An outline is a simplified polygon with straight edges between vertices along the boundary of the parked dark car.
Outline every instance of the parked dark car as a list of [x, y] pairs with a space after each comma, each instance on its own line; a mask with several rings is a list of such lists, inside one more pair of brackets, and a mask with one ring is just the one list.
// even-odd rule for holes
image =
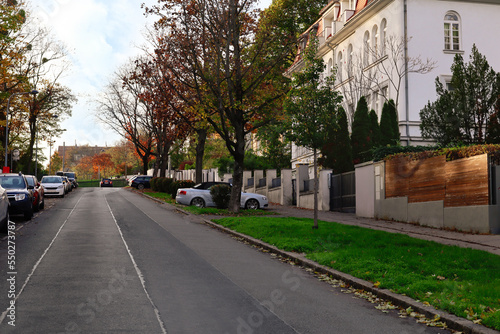
[[110, 179], [104, 178], [106, 179], [102, 179], [100, 183], [100, 187], [113, 187], [113, 183], [111, 179]]
[[26, 220], [30, 220], [33, 215], [34, 187], [29, 185], [24, 175], [12, 173], [5, 174], [0, 174], [0, 185], [7, 190], [7, 193], [10, 203], [9, 215], [17, 214], [23, 214]]
[[150, 188], [150, 181], [152, 178], [152, 176], [142, 175], [140, 175], [131, 181], [130, 186], [133, 187], [134, 187], [140, 190], [147, 188]]
[[6, 189], [0, 186], [0, 233], [7, 233], [9, 217], [9, 207], [10, 205]]
[[36, 177], [32, 175], [25, 175], [27, 181], [29, 186], [33, 186], [34, 188], [34, 196], [33, 207], [34, 211], [38, 211], [44, 208], [45, 200], [44, 193], [44, 189]]
[[78, 186], [76, 173], [72, 172], [64, 172], [64, 176], [67, 176], [70, 181], [72, 184], [73, 188], [77, 188]]

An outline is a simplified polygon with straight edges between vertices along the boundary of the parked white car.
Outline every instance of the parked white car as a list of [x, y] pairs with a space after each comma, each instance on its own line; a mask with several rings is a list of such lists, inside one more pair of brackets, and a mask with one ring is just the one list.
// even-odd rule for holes
[[53, 175], [49, 176], [43, 176], [40, 182], [45, 191], [45, 196], [49, 196], [54, 195], [64, 197], [66, 192], [65, 185], [61, 176]]
[[[176, 202], [185, 205], [191, 205], [199, 207], [215, 207], [215, 204], [210, 193], [210, 188], [217, 184], [226, 184], [232, 186], [228, 183], [220, 182], [204, 182], [194, 186], [193, 188], [179, 188], [176, 194]], [[258, 209], [267, 208], [269, 203], [267, 197], [259, 194], [241, 192], [241, 200], [240, 207], [247, 209]]]

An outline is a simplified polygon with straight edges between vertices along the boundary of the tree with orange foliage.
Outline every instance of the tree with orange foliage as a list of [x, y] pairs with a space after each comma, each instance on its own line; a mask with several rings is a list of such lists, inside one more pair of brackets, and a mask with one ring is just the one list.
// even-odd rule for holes
[[95, 155], [92, 158], [92, 162], [94, 175], [97, 174], [98, 178], [103, 178], [110, 177], [113, 173], [114, 169], [114, 165], [111, 158], [111, 155], [108, 153], [103, 152], [103, 153]]
[[168, 54], [166, 65], [175, 80], [170, 80], [170, 85], [195, 112], [201, 115], [221, 137], [234, 160], [233, 185], [229, 209], [234, 212], [239, 212], [242, 185], [247, 135], [274, 119], [281, 100], [286, 92], [275, 88], [272, 83], [276, 80], [283, 81], [282, 74], [288, 65], [287, 60], [295, 48], [296, 37], [289, 34], [278, 35], [265, 33], [271, 26], [259, 26], [260, 11], [256, 8], [257, 0], [158, 0], [159, 4], [145, 10], [160, 17], [154, 27], [163, 33], [161, 52]]
[[125, 79], [134, 75], [134, 64], [127, 64], [116, 72], [114, 77], [105, 89], [97, 101], [99, 106], [97, 116], [101, 122], [129, 141], [134, 145], [136, 155], [141, 161], [143, 165], [143, 174], [147, 174], [148, 164], [154, 154], [153, 148], [155, 144], [155, 141], [151, 119], [148, 115], [152, 113], [150, 104], [145, 101], [141, 96], [145, 89], [141, 84], [134, 81], [125, 82]]
[[188, 124], [184, 118], [178, 116], [179, 112], [183, 108], [183, 104], [178, 101], [167, 83], [171, 79], [167, 70], [158, 62], [152, 62], [147, 59], [138, 59], [136, 62], [136, 69], [133, 75], [124, 79], [125, 85], [141, 85], [143, 89], [139, 96], [143, 102], [149, 106], [146, 109], [147, 124], [151, 126], [150, 131], [154, 137], [156, 146], [155, 154], [156, 158], [156, 162], [153, 175], [157, 175], [159, 169], [159, 177], [165, 177], [171, 148], [176, 141], [184, 139], [188, 133], [189, 129]]
[[78, 163], [76, 167], [74, 168], [76, 173], [81, 177], [86, 178], [84, 177], [97, 177], [97, 175], [95, 176], [93, 174], [93, 166], [92, 157], [90, 156], [84, 156]]

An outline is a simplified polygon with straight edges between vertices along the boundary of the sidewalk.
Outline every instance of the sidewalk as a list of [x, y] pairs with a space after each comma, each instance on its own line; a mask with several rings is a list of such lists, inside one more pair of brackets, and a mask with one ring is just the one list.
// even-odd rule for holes
[[[471, 248], [486, 251], [500, 256], [500, 235], [491, 235], [464, 233], [444, 230], [412, 224], [358, 217], [354, 214], [329, 211], [318, 211], [318, 219], [323, 221], [336, 222], [347, 225], [352, 225], [395, 233], [399, 233], [406, 234], [412, 237], [436, 242], [448, 245], [454, 245], [466, 248]], [[282, 216], [308, 218], [313, 218], [313, 210], [273, 204], [268, 208]]]

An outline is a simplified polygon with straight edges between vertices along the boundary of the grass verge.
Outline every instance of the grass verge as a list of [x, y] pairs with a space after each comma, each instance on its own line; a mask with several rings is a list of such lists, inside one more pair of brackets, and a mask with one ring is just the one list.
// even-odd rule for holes
[[163, 201], [170, 204], [175, 204], [175, 199], [172, 199], [172, 198], [171, 194], [160, 192], [156, 192], [149, 189], [144, 189], [143, 192], [149, 196], [150, 196]]
[[318, 230], [312, 230], [313, 220], [304, 218], [258, 217], [225, 217], [214, 221], [226, 227], [261, 240], [284, 250], [305, 253], [308, 258], [318, 263], [371, 282], [376, 286], [392, 290], [451, 313], [500, 331], [500, 256], [482, 251], [451, 246], [413, 238], [406, 235], [373, 230], [359, 227], [320, 221]]

